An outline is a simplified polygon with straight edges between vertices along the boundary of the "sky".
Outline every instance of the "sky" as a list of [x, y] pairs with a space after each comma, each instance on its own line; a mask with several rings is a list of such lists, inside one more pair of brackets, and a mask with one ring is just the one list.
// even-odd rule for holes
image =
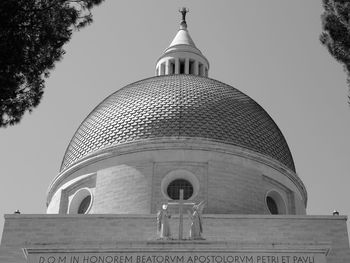
[[149, 0], [145, 1], [106, 1], [93, 10], [94, 23], [82, 30], [74, 32], [72, 39], [65, 47], [66, 53], [47, 79], [45, 93], [39, 106], [30, 114], [26, 114], [20, 124], [0, 130], [0, 165], [1, 169], [0, 198], [0, 237], [2, 232], [3, 214], [11, 214], [17, 209], [26, 214], [42, 214], [46, 212], [46, 195], [48, 186], [57, 174], [66, 148], [75, 131], [86, 116], [106, 97], [125, 85], [154, 75], [155, 63], [177, 32], [180, 20], [179, 7], [186, 6], [190, 11], [187, 16], [188, 29], [196, 45], [210, 62], [209, 77], [216, 79], [233, 86], [257, 101], [271, 116], [284, 134], [293, 155], [298, 176], [302, 179], [308, 192], [307, 215], [331, 215], [334, 209], [345, 215], [350, 215], [350, 161], [350, 107], [347, 102], [346, 76], [341, 67], [328, 53], [319, 41], [321, 26], [320, 16], [322, 12], [321, 0], [271, 0], [267, 1], [255, 0], [248, 1], [240, 0], [212, 1], [208, 0], [174, 1]]

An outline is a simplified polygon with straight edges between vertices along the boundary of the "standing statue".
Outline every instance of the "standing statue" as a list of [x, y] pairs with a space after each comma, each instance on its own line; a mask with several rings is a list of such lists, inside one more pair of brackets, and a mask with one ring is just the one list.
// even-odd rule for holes
[[197, 240], [204, 239], [202, 236], [203, 231], [202, 218], [202, 213], [204, 206], [205, 202], [203, 201], [202, 201], [197, 205], [193, 205], [192, 209], [192, 213], [188, 211], [191, 220], [190, 235], [190, 239]]
[[168, 206], [167, 204], [163, 204], [161, 209], [157, 214], [157, 229], [158, 235], [160, 239], [170, 239], [171, 235], [170, 229], [169, 220], [171, 216], [168, 211]]

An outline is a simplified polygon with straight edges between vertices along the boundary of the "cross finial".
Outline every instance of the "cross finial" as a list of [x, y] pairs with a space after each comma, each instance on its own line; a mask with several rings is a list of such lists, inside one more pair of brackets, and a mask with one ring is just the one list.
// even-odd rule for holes
[[183, 7], [179, 9], [179, 11], [182, 15], [182, 19], [181, 24], [180, 22], [181, 27], [187, 28], [186, 17], [186, 15], [189, 11], [189, 9], [185, 7]]
[[189, 11], [190, 10], [185, 7], [181, 7], [183, 8], [179, 9], [179, 11], [182, 15], [182, 21], [185, 22], [186, 22], [186, 15]]

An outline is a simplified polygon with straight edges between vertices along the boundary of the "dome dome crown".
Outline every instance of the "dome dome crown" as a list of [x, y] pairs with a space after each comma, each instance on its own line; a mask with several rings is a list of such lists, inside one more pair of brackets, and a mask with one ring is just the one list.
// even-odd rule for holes
[[182, 19], [179, 30], [169, 46], [157, 61], [156, 66], [156, 75], [187, 74], [203, 76], [208, 76], [209, 66], [209, 62], [199, 49], [196, 46], [189, 33], [187, 29], [187, 23], [185, 19], [188, 9], [184, 8], [179, 10], [182, 15]]

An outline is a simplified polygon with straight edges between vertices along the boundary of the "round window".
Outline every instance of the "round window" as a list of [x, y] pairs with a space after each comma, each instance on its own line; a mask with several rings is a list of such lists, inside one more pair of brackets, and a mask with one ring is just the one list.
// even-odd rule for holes
[[276, 215], [278, 214], [278, 209], [277, 205], [275, 201], [272, 197], [268, 196], [266, 198], [266, 202], [269, 210], [271, 214]]
[[93, 195], [90, 189], [86, 188], [83, 188], [79, 190], [73, 195], [69, 205], [68, 212], [70, 214], [87, 214], [91, 208], [92, 207], [93, 199]]
[[180, 198], [180, 190], [183, 190], [183, 199], [186, 200], [190, 198], [193, 194], [193, 188], [192, 184], [188, 181], [184, 179], [176, 179], [169, 184], [167, 188], [167, 193], [170, 198], [174, 200], [179, 200]]
[[265, 201], [268, 210], [272, 215], [287, 214], [287, 210], [284, 199], [283, 198], [281, 194], [275, 190], [272, 190], [267, 193]]
[[85, 214], [87, 211], [90, 205], [91, 201], [91, 195], [89, 195], [85, 197], [81, 202], [78, 208], [78, 209], [77, 213], [80, 214]]

